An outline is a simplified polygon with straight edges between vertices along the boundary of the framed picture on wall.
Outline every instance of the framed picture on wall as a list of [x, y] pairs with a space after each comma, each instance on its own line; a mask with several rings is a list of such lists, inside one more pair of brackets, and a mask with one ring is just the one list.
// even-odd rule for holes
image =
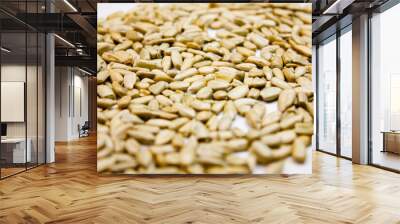
[[24, 122], [25, 108], [25, 82], [19, 82], [15, 81], [11, 82], [2, 81], [1, 84], [1, 122]]

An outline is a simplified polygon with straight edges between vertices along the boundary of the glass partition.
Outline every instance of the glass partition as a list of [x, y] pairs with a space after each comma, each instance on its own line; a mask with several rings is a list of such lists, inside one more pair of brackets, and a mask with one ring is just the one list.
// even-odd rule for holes
[[333, 36], [324, 43], [320, 44], [318, 48], [318, 57], [317, 61], [318, 65], [318, 113], [318, 149], [324, 151], [331, 153], [336, 153], [336, 90], [336, 36]]
[[38, 152], [37, 159], [38, 165], [46, 163], [46, 153], [45, 148], [46, 150], [45, 137], [46, 111], [45, 107], [46, 91], [45, 92], [46, 86], [45, 82], [46, 80], [45, 76], [46, 54], [45, 47], [46, 43], [45, 34], [41, 33], [38, 33], [38, 53], [37, 76], [37, 133], [37, 154]]
[[352, 34], [351, 25], [342, 31], [340, 38], [340, 155], [349, 158], [353, 157], [352, 156]]
[[370, 106], [370, 119], [372, 123], [370, 127], [371, 145], [370, 157], [372, 164], [400, 171], [400, 102], [399, 98], [400, 94], [400, 75], [399, 58], [400, 46], [399, 44], [400, 34], [397, 29], [392, 28], [397, 27], [400, 16], [400, 4], [399, 4], [381, 13], [373, 15], [371, 19], [371, 32], [372, 36], [371, 57], [371, 74], [370, 85], [371, 89]]
[[33, 167], [37, 165], [38, 155], [37, 148], [38, 150], [37, 132], [38, 122], [37, 118], [38, 114], [38, 90], [37, 86], [38, 82], [38, 65], [37, 67], [38, 59], [38, 50], [37, 46], [38, 36], [36, 32], [27, 32], [27, 51], [28, 55], [27, 68], [27, 96], [26, 100], [27, 108], [26, 106], [27, 116], [27, 139], [28, 145], [27, 149], [30, 150], [30, 160], [27, 164], [28, 168]]
[[26, 32], [10, 32], [6, 33], [2, 32], [1, 37], [2, 54], [1, 61], [1, 104], [0, 108], [1, 114], [1, 124], [2, 128], [1, 145], [2, 167], [2, 177], [9, 176], [22, 171], [26, 169], [26, 162], [31, 162], [31, 152], [26, 140], [27, 139], [25, 102], [26, 96], [26, 83], [27, 67], [26, 63], [27, 55], [26, 40]]
[[0, 7], [8, 12], [0, 11], [0, 113], [1, 133], [0, 156], [0, 179], [4, 178], [37, 166], [37, 165], [45, 163], [45, 88], [45, 63], [46, 57], [45, 46], [46, 42], [44, 34], [16, 18], [13, 14], [18, 14], [19, 17], [24, 16], [24, 12], [33, 13], [40, 12], [43, 8], [44, 1], [0, 1]]

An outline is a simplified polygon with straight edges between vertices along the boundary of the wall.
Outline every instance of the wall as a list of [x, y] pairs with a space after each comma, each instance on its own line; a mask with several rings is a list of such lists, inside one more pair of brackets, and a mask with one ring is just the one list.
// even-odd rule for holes
[[69, 105], [68, 101], [69, 99], [68, 93], [69, 95], [69, 69], [66, 67], [56, 67], [55, 70], [55, 128], [55, 141], [68, 141], [68, 121], [69, 113], [68, 109]]
[[68, 67], [56, 67], [55, 87], [55, 141], [68, 141], [76, 139], [79, 137], [78, 129], [78, 125], [83, 125], [85, 121], [88, 121], [89, 114], [88, 107], [88, 77], [86, 76], [76, 68]]
[[92, 132], [96, 132], [97, 130], [97, 80], [95, 76], [88, 78], [88, 93], [89, 97], [88, 98], [89, 102], [88, 107], [88, 111], [89, 117], [88, 117], [90, 124], [90, 131]]

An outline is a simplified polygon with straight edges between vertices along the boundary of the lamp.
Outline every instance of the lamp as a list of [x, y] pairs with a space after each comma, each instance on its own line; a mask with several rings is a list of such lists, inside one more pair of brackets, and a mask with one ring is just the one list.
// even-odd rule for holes
[[65, 4], [67, 4], [73, 11], [78, 12], [78, 10], [67, 0], [63, 0]]
[[2, 47], [0, 48], [2, 52], [3, 51], [7, 53], [10, 53], [12, 51], [6, 48]]

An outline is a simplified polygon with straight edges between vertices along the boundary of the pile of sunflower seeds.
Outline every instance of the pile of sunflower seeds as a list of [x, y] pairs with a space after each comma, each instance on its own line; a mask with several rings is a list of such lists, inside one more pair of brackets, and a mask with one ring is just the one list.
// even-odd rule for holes
[[[262, 166], [262, 173], [279, 173], [286, 158], [290, 157], [298, 163], [304, 163], [313, 133], [313, 92], [311, 70], [311, 4], [264, 3], [234, 4], [170, 4], [160, 6], [156, 4], [140, 4], [127, 13], [115, 13], [98, 22], [97, 55], [98, 134], [97, 139], [98, 172], [107, 173], [150, 174], [232, 174], [251, 173]], [[265, 105], [276, 105], [276, 110], [271, 110]], [[241, 118], [246, 127], [236, 124]]]

